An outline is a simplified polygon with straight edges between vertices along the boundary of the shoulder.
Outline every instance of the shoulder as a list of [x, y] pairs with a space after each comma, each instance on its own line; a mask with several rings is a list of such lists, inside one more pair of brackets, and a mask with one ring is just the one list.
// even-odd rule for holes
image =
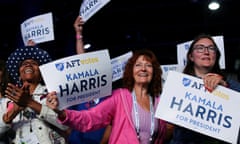
[[231, 79], [227, 79], [228, 87], [233, 90], [240, 92], [240, 83], [238, 81]]
[[113, 90], [111, 95], [107, 97], [109, 98], [106, 99], [111, 99], [115, 101], [120, 101], [118, 100], [122, 101], [122, 99], [127, 99], [128, 101], [131, 97], [131, 93], [128, 89], [124, 88], [120, 88]]
[[117, 95], [122, 94], [126, 95], [127, 94], [131, 94], [131, 93], [128, 89], [124, 88], [120, 88], [116, 89], [112, 91], [112, 95]]

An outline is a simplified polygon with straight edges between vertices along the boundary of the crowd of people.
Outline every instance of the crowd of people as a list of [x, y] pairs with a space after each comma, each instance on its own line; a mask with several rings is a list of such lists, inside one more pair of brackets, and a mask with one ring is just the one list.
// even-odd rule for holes
[[[0, 80], [1, 84], [0, 91], [0, 143], [13, 143], [20, 144], [27, 143], [38, 144], [42, 143], [47, 144], [79, 144], [86, 143], [90, 144], [99, 143], [103, 144], [107, 143], [114, 144], [120, 143], [145, 144], [221, 144], [226, 142], [204, 135], [157, 118], [154, 116], [158, 104], [161, 98], [161, 94], [163, 90], [162, 76], [162, 72], [159, 61], [153, 52], [149, 48], [136, 50], [126, 64], [122, 80], [122, 84], [112, 91], [111, 95], [104, 98], [93, 100], [89, 102], [70, 107], [63, 110], [58, 109], [59, 101], [55, 91], [48, 92], [40, 72], [39, 66], [52, 61], [51, 57], [48, 52], [38, 47], [34, 42], [30, 40], [27, 46], [21, 47], [16, 49], [11, 53], [6, 61], [0, 61]], [[202, 79], [207, 90], [211, 92], [219, 85], [229, 88], [236, 91], [240, 92], [240, 84], [233, 80], [228, 79], [224, 72], [219, 67], [220, 52], [215, 42], [210, 35], [204, 34], [199, 34], [193, 41], [187, 54], [187, 63], [182, 73], [197, 77]], [[73, 24], [76, 35], [76, 53], [79, 54], [85, 53], [82, 33], [84, 22], [79, 15]]]

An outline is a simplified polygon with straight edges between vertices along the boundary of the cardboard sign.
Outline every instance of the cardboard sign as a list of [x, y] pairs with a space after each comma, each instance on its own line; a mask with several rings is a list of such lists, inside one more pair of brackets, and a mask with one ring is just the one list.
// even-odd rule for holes
[[111, 59], [112, 68], [113, 72], [113, 75], [112, 80], [113, 82], [122, 78], [125, 66], [128, 60], [132, 55], [132, 52], [131, 51], [127, 53], [118, 57]]
[[79, 14], [80, 12], [80, 16], [82, 16], [84, 22], [85, 22], [90, 18], [103, 7], [109, 2], [111, 1], [109, 0], [83, 0], [83, 3], [81, 5], [80, 10]]
[[70, 106], [89, 101], [93, 99], [102, 97], [110, 95], [112, 91], [112, 69], [108, 50], [99, 50], [101, 51], [90, 52], [82, 54], [75, 55], [57, 60], [40, 66], [40, 70], [49, 92], [56, 91], [57, 93], [60, 105], [59, 108], [63, 109]]
[[184, 68], [184, 66], [181, 66], [177, 64], [171, 64], [167, 65], [161, 65], [162, 73], [162, 79], [164, 84], [165, 82], [169, 71], [173, 71], [182, 72], [182, 71]]
[[224, 87], [219, 86], [211, 93], [206, 90], [203, 83], [202, 79], [201, 79], [174, 71], [169, 71], [166, 82], [165, 82], [160, 102], [158, 105], [155, 115], [156, 117], [170, 122], [203, 134], [228, 142], [232, 143], [236, 143], [239, 129], [240, 123], [239, 124], [240, 115], [239, 111], [237, 111], [240, 107], [239, 103], [240, 99], [240, 93]]
[[21, 25], [21, 32], [23, 40], [25, 47], [27, 44], [28, 40], [33, 40], [36, 44], [49, 41], [54, 40], [54, 35], [53, 22], [52, 13], [46, 13], [48, 14], [44, 14], [30, 18], [24, 21]]

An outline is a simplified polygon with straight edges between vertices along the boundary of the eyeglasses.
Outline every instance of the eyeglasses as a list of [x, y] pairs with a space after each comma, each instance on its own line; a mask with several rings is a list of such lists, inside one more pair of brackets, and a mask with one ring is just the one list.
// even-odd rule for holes
[[216, 48], [216, 47], [212, 45], [208, 46], [206, 46], [199, 44], [201, 45], [196, 45], [192, 48], [195, 50], [199, 53], [204, 53], [206, 48], [208, 51], [208, 52], [213, 53], [215, 53], [217, 49]]

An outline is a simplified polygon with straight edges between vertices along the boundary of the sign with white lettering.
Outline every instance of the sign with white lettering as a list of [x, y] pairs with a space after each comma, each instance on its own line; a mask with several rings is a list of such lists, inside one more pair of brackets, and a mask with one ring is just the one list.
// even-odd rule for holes
[[113, 75], [112, 80], [113, 82], [122, 78], [125, 66], [128, 60], [132, 55], [132, 52], [131, 51], [127, 53], [118, 57], [111, 59], [112, 68], [113, 72]]
[[239, 121], [240, 117], [240, 113], [236, 110], [240, 109], [239, 100], [240, 102], [240, 93], [224, 87], [219, 86], [211, 93], [206, 90], [203, 83], [203, 80], [195, 77], [174, 71], [169, 71], [167, 78], [165, 82], [160, 102], [159, 103], [155, 115], [158, 118], [168, 121], [172, 123], [215, 138], [228, 142], [232, 143], [236, 143], [240, 124]]
[[54, 40], [54, 33], [53, 24], [52, 13], [46, 13], [48, 14], [44, 14], [30, 18], [24, 21], [21, 25], [21, 32], [23, 40], [25, 47], [27, 44], [28, 40], [33, 40], [36, 44], [49, 41]]
[[112, 89], [112, 69], [108, 50], [99, 50], [101, 51], [90, 52], [82, 54], [75, 55], [57, 60], [40, 66], [40, 70], [49, 92], [56, 91], [57, 93], [60, 105], [59, 108], [63, 109], [70, 106], [89, 101], [98, 98], [111, 95]]
[[80, 8], [80, 16], [82, 16], [84, 22], [85, 22], [91, 17], [98, 11], [103, 7], [109, 2], [111, 1], [109, 0], [83, 0], [83, 1]]

